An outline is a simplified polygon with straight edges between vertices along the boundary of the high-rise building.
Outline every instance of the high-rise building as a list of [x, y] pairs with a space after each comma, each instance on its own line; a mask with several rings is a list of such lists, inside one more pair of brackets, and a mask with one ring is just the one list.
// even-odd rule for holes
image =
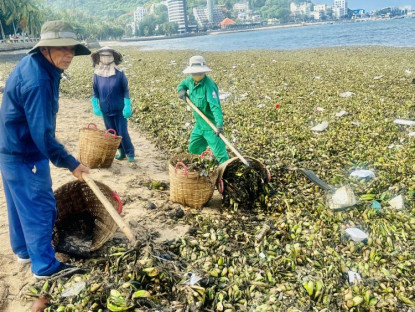
[[175, 22], [179, 24], [178, 31], [181, 32], [187, 32], [188, 25], [187, 12], [187, 5], [186, 0], [167, 0], [169, 22]]
[[141, 21], [146, 14], [147, 16], [147, 9], [143, 7], [137, 7], [137, 8], [134, 12], [134, 22], [137, 23]]
[[211, 23], [213, 23], [213, 14], [214, 0], [207, 0], [207, 9], [208, 21]]
[[347, 13], [347, 4], [346, 0], [334, 0], [333, 3], [333, 14], [336, 18], [340, 18], [346, 15]]

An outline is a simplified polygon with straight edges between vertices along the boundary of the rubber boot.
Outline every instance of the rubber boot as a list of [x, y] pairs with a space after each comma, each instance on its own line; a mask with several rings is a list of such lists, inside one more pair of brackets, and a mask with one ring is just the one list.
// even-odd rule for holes
[[135, 162], [135, 161], [134, 157], [127, 156], [128, 163], [129, 162]]
[[122, 160], [126, 158], [126, 156], [124, 150], [122, 148], [118, 148], [118, 153], [115, 157], [115, 159], [120, 160]]

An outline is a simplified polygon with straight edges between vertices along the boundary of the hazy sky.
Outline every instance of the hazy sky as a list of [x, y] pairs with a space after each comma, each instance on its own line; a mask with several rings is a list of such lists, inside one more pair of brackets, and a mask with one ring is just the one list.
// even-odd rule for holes
[[[366, 11], [377, 10], [386, 7], [398, 7], [407, 5], [411, 5], [413, 11], [415, 8], [415, 0], [347, 0], [348, 8], [353, 9], [365, 9]], [[315, 4], [327, 4], [332, 5], [334, 1], [330, 0], [311, 0]]]

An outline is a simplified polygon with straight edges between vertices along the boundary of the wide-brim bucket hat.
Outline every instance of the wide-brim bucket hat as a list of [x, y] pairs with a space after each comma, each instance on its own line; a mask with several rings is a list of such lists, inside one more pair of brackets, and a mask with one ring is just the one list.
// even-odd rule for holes
[[117, 66], [118, 65], [122, 62], [122, 54], [114, 49], [107, 46], [105, 46], [92, 53], [91, 56], [94, 68], [98, 63], [99, 65], [99, 58], [100, 54], [105, 54], [110, 55], [112, 54], [114, 58], [114, 62]]
[[55, 21], [49, 21], [44, 23], [41, 29], [41, 33], [40, 40], [28, 53], [32, 53], [38, 51], [40, 47], [59, 47], [74, 46], [75, 56], [82, 55], [88, 55], [92, 52], [85, 46], [76, 40], [76, 35], [72, 27], [68, 22], [61, 20], [57, 20]]
[[189, 60], [189, 64], [187, 68], [184, 71], [183, 69], [183, 73], [188, 74], [204, 73], [212, 71], [206, 64], [205, 59], [201, 56], [192, 56]]

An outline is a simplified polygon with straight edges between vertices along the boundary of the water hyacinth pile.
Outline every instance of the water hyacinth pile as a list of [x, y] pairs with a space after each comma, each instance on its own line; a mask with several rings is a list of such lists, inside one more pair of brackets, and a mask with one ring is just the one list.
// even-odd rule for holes
[[[90, 294], [73, 296], [71, 304], [56, 296], [54, 306], [84, 303], [91, 311], [110, 309], [108, 303], [126, 307], [131, 311], [158, 309], [166, 311], [411, 311], [415, 305], [415, 204], [415, 146], [412, 128], [394, 123], [395, 119], [415, 119], [414, 49], [367, 47], [352, 47], [293, 51], [263, 51], [202, 53], [213, 72], [209, 73], [221, 90], [231, 95], [222, 102], [226, 136], [242, 154], [260, 160], [271, 172], [272, 180], [268, 186], [274, 193], [265, 199], [266, 208], [248, 214], [240, 210], [233, 212], [225, 210], [218, 215], [187, 212], [186, 219], [193, 229], [189, 233], [160, 247], [171, 259], [150, 250], [151, 263], [135, 261], [133, 253], [128, 253], [118, 265], [122, 273], [118, 276], [99, 274], [103, 285], [98, 298]], [[177, 52], [165, 51], [142, 52], [126, 48], [124, 66], [128, 77], [135, 112], [132, 121], [154, 139], [159, 147], [172, 155], [186, 150], [192, 122], [191, 113], [177, 96], [175, 88], [184, 76], [181, 72], [194, 51]], [[358, 204], [344, 211], [331, 211], [325, 202], [326, 192], [305, 178], [294, 167], [313, 170], [318, 176], [334, 187], [349, 185], [357, 196]], [[86, 58], [76, 58], [68, 73], [73, 79], [62, 82], [62, 93], [68, 97], [90, 96], [92, 71]], [[366, 241], [353, 241], [344, 231], [353, 226], [368, 234]], [[370, 179], [360, 179], [349, 176], [356, 169], [371, 169], [376, 176]], [[389, 201], [402, 194], [405, 204], [401, 210], [393, 209]], [[107, 260], [102, 263], [102, 272], [116, 271], [117, 266]], [[182, 280], [193, 274], [202, 278], [193, 285]], [[139, 260], [147, 257], [144, 247], [137, 251]], [[323, 122], [327, 123], [323, 131], [310, 130]], [[349, 280], [350, 272], [358, 273], [361, 279]], [[372, 208], [375, 199], [382, 208]], [[255, 237], [262, 232], [266, 233], [259, 241]], [[95, 283], [93, 279], [86, 284], [90, 287]], [[264, 223], [270, 228], [264, 232]]]
[[200, 176], [208, 176], [217, 169], [218, 163], [214, 156], [209, 152], [205, 152], [201, 155], [198, 155], [183, 153], [173, 156], [170, 160], [170, 164], [174, 167], [179, 169], [183, 169], [189, 172], [198, 172]]
[[222, 203], [222, 207], [229, 209], [245, 209], [252, 210], [256, 208], [266, 208], [266, 202], [270, 192], [267, 184], [268, 182], [268, 177], [266, 169], [261, 164], [251, 158], [250, 161], [249, 166], [244, 165], [241, 160], [237, 159], [229, 162], [223, 170], [223, 174], [221, 180], [223, 190], [222, 193], [223, 198]]

